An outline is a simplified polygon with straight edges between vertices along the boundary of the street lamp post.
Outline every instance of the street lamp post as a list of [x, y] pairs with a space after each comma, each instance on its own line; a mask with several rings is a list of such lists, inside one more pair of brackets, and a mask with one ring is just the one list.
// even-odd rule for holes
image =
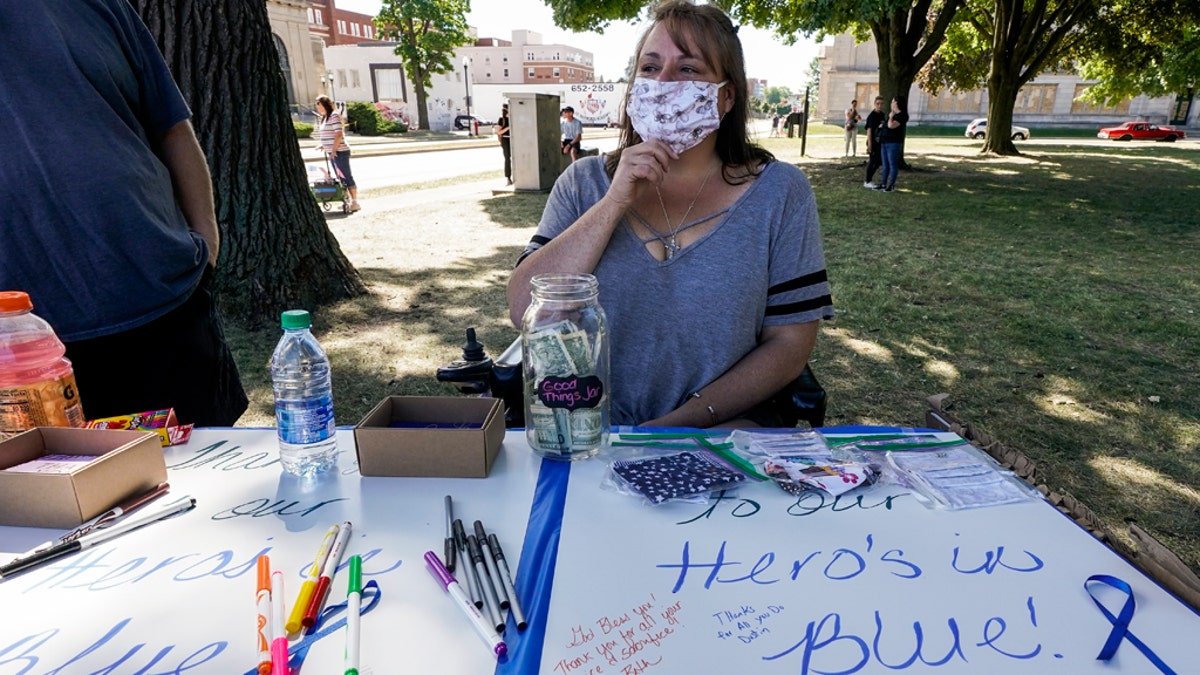
[[462, 62], [464, 74], [465, 96], [466, 115], [468, 116], [468, 136], [474, 136], [474, 122], [471, 118], [470, 81], [469, 71], [470, 61], [469, 57], [464, 56]]
[[330, 97], [334, 104], [335, 109], [336, 107], [336, 91], [334, 86], [334, 82], [333, 71], [331, 70], [326, 73], [328, 80], [330, 92]]

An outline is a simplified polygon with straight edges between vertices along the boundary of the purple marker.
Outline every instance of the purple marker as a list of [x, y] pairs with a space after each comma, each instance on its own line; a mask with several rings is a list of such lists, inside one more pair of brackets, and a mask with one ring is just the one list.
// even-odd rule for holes
[[439, 582], [453, 598], [456, 604], [471, 622], [477, 632], [489, 646], [497, 658], [505, 656], [508, 650], [507, 645], [496, 632], [467, 596], [452, 574], [448, 572], [435, 552], [427, 551], [424, 556], [427, 565]]

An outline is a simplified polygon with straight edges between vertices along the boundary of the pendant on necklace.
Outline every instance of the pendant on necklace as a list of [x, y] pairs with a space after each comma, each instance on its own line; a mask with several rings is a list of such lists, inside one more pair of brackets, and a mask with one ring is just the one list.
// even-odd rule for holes
[[678, 252], [680, 249], [674, 236], [672, 236], [669, 241], [664, 241], [664, 246], [666, 258], [668, 260], [672, 259]]

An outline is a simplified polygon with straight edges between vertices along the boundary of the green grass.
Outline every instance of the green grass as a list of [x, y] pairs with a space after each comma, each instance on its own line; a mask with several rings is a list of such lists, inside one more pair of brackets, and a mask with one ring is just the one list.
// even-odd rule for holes
[[[952, 412], [1031, 458], [1052, 490], [1073, 494], [1118, 531], [1134, 519], [1200, 571], [1200, 346], [1200, 292], [1195, 255], [1200, 246], [1200, 156], [1193, 144], [1018, 144], [1027, 154], [1013, 158], [985, 157], [960, 136], [910, 138], [907, 157], [916, 170], [902, 173], [895, 194], [863, 190], [862, 160], [841, 159], [841, 135], [811, 135], [803, 159], [796, 139], [765, 139], [768, 149], [805, 169], [817, 195], [837, 317], [824, 324], [812, 365], [829, 393], [829, 424], [921, 424], [929, 395], [948, 392]], [[506, 319], [504, 287], [512, 262], [534, 230], [545, 195], [491, 195], [498, 177], [479, 183], [364, 195], [364, 213], [331, 221], [331, 227], [373, 291], [366, 297], [321, 309], [315, 315], [319, 335], [332, 355], [339, 422], [352, 424], [387, 393], [454, 394], [432, 378], [437, 365], [457, 357], [465, 326], [476, 325], [490, 354], [495, 355], [517, 335]], [[278, 333], [229, 330], [253, 401], [241, 424], [270, 424], [270, 395], [264, 367]]]

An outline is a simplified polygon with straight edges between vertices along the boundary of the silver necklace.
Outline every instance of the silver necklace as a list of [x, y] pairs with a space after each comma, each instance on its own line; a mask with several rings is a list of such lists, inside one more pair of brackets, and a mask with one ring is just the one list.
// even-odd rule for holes
[[665, 238], [653, 228], [650, 229], [663, 244], [666, 257], [668, 261], [681, 250], [677, 242], [677, 236], [692, 211], [708, 180], [716, 167], [715, 163], [710, 168], [680, 221], [672, 228], [668, 213], [660, 191], [658, 185], [654, 186], [664, 215], [664, 219], [669, 230], [669, 238]]

